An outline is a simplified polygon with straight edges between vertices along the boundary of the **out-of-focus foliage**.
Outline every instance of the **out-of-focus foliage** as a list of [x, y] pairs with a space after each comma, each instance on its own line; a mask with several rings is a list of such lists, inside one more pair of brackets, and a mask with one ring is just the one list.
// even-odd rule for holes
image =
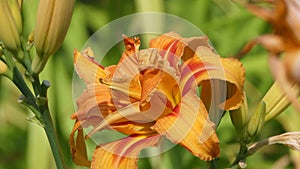
[[[85, 168], [73, 165], [70, 154], [68, 140], [73, 124], [69, 116], [74, 112], [74, 107], [72, 95], [73, 55], [74, 48], [81, 49], [90, 36], [101, 27], [113, 20], [126, 15], [142, 11], [138, 4], [144, 0], [77, 0], [70, 28], [62, 47], [50, 60], [42, 74], [42, 78], [50, 81], [52, 86], [49, 90], [50, 108], [53, 115], [68, 168], [73, 169]], [[162, 11], [185, 19], [191, 22], [201, 29], [208, 37], [220, 55], [224, 57], [234, 56], [240, 50], [246, 42], [270, 30], [268, 25], [263, 21], [249, 13], [245, 8], [229, 0], [162, 0], [158, 2]], [[26, 109], [17, 103], [19, 94], [9, 81], [1, 76], [0, 81], [0, 169], [16, 169], [20, 168], [37, 169], [51, 169], [55, 167], [44, 132], [31, 122], [25, 120], [30, 114]], [[271, 85], [273, 81], [267, 65], [267, 53], [260, 47], [255, 47], [253, 51], [241, 60], [245, 66], [247, 79], [245, 87], [250, 103], [250, 109], [263, 95]], [[162, 155], [148, 159], [139, 160], [140, 169], [163, 168], [161, 169], [205, 168], [205, 162], [201, 161], [181, 147], [176, 147]], [[287, 168], [294, 168], [289, 162], [292, 158], [300, 158], [298, 153], [292, 152], [281, 146], [271, 146], [260, 151], [248, 159], [247, 163], [249, 169], [256, 168], [270, 168], [277, 165], [287, 162]], [[221, 154], [218, 164], [219, 168], [225, 168], [233, 161], [238, 149], [236, 133], [226, 113], [217, 131], [219, 136], [221, 147]], [[263, 131], [262, 138], [283, 132], [287, 130], [300, 130], [300, 125], [292, 109], [288, 110], [276, 120], [267, 123]], [[23, 9], [24, 31], [28, 34], [34, 29], [37, 4], [37, 0], [25, 0]], [[116, 47], [108, 53], [114, 63], [114, 56], [119, 56], [123, 49]], [[91, 142], [89, 146], [91, 152], [95, 145]]]

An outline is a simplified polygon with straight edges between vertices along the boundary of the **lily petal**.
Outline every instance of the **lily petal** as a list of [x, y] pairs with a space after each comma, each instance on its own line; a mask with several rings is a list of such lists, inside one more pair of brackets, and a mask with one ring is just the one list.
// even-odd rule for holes
[[181, 96], [180, 97], [181, 94], [179, 90], [179, 85], [176, 79], [175, 75], [171, 75], [172, 72], [165, 72], [161, 70], [157, 69], [148, 69], [146, 70], [141, 72], [141, 74], [140, 78], [142, 89], [143, 87], [141, 103], [145, 102], [149, 102], [153, 94], [156, 90], [159, 91], [165, 95], [170, 103], [172, 104], [172, 109], [178, 104]]
[[161, 70], [154, 68], [150, 68], [141, 72], [140, 77], [139, 76], [142, 89], [142, 93], [141, 96], [142, 96], [141, 100], [142, 104], [143, 102], [147, 102], [149, 101], [151, 97], [151, 93], [156, 89], [162, 78], [162, 76], [163, 72]]
[[[112, 112], [116, 110], [115, 106], [113, 104], [110, 93], [110, 89], [109, 89], [102, 85], [94, 85], [90, 84], [86, 86], [88, 87], [78, 99], [77, 101], [78, 109], [76, 112], [76, 114], [81, 121], [84, 120], [90, 119], [90, 120], [95, 122], [96, 124], [98, 123], [105, 117]], [[89, 124], [94, 126], [94, 124], [93, 123]], [[87, 127], [89, 126], [85, 126], [83, 127]]]
[[115, 168], [122, 169], [137, 169], [138, 165], [137, 164], [139, 155], [141, 150], [145, 148], [152, 147], [157, 145], [159, 141], [161, 136], [159, 135], [154, 135], [152, 136], [147, 136], [149, 137], [141, 136], [135, 136], [123, 138], [123, 139], [106, 144], [107, 145], [98, 146], [94, 152], [92, 159], [91, 169], [117, 169]]
[[[91, 165], [91, 161], [88, 160], [87, 155], [86, 146], [84, 141], [83, 130], [81, 126], [80, 122], [77, 118], [76, 121], [72, 131], [70, 135], [70, 147], [73, 161], [78, 165], [85, 166], [89, 167]], [[77, 130], [76, 142], [75, 143], [74, 136]]]
[[150, 48], [153, 48], [165, 50], [175, 54], [175, 56], [179, 57], [184, 61], [192, 57], [193, 57], [197, 47], [200, 46], [204, 46], [212, 49], [208, 44], [208, 38], [205, 36], [188, 38], [184, 38], [182, 37], [178, 34], [174, 32], [168, 32], [170, 33], [163, 34], [163, 35], [151, 40], [150, 43]]
[[124, 53], [123, 53], [119, 63], [123, 63], [121, 62], [129, 56], [137, 52], [138, 52], [140, 45], [140, 41], [139, 37], [130, 38], [125, 35], [123, 35], [124, 42], [125, 48], [125, 49]]
[[[161, 92], [155, 92], [151, 98], [150, 102], [149, 107], [147, 107], [147, 110], [141, 111], [141, 107], [140, 102], [136, 102], [129, 105], [123, 108], [119, 109], [112, 113], [111, 113], [95, 126], [93, 130], [87, 135], [90, 136], [96, 132], [104, 129], [110, 127], [115, 129], [119, 131], [118, 129], [121, 129], [121, 131], [124, 131], [124, 127], [128, 126], [128, 131], [124, 133], [128, 134], [132, 132], [133, 130], [136, 133], [142, 132], [147, 133], [151, 133], [154, 131], [150, 128], [159, 117], [172, 113], [168, 106], [166, 106], [166, 100]], [[137, 126], [134, 130], [133, 129], [131, 124], [136, 124]], [[117, 126], [118, 124], [122, 126], [119, 127]]]
[[214, 125], [213, 123], [209, 121], [208, 116], [206, 109], [204, 105], [195, 93], [190, 91], [183, 98], [179, 112], [175, 112], [159, 119], [153, 127], [160, 134], [164, 135], [173, 142], [180, 144], [186, 148], [196, 156], [203, 160], [208, 161], [213, 159], [219, 156], [219, 141], [215, 132]]
[[101, 78], [105, 78], [106, 76], [103, 67], [99, 65], [95, 60], [94, 62], [94, 57], [92, 52], [90, 48], [88, 48], [81, 53], [79, 51], [75, 50], [74, 53], [74, 66], [79, 76], [84, 80], [86, 84], [97, 83], [99, 83], [99, 79]]
[[[241, 104], [243, 100], [243, 86], [245, 78], [245, 71], [241, 63], [237, 59], [231, 58], [221, 58], [208, 48], [202, 46], [197, 48], [197, 55], [196, 55], [185, 62], [185, 64], [182, 69], [183, 74], [182, 75], [181, 86], [186, 86], [181, 88], [183, 88], [183, 92], [185, 92], [189, 89], [188, 83], [191, 78], [197, 81], [198, 85], [202, 85], [202, 91], [201, 96], [207, 108], [211, 107], [207, 104], [213, 103], [217, 103], [218, 107], [224, 110], [232, 110], [238, 108]], [[211, 100], [212, 96], [211, 90], [211, 79], [221, 80], [220, 87], [224, 86], [227, 87], [227, 93], [218, 93], [225, 96], [225, 100], [217, 101]], [[205, 80], [209, 83], [204, 83]]]

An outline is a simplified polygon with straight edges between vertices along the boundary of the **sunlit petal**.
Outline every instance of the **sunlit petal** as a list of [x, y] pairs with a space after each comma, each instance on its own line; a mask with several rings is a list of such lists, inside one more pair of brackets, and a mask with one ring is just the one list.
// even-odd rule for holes
[[[245, 78], [245, 72], [243, 68], [241, 63], [237, 60], [232, 58], [221, 58], [212, 51], [205, 47], [198, 47], [197, 50], [197, 55], [190, 59], [186, 61], [182, 71], [183, 72], [182, 76], [181, 85], [185, 85], [187, 87], [183, 87], [183, 92], [187, 91], [189, 87], [187, 86], [190, 78], [195, 78], [199, 85], [203, 84], [202, 89], [201, 97], [206, 105], [214, 101], [211, 100], [210, 80], [214, 79], [223, 81], [222, 85], [226, 86], [225, 91], [223, 90], [218, 94], [225, 95], [225, 101], [214, 102], [219, 104], [219, 108], [226, 110], [236, 109], [241, 105], [243, 97], [243, 85]], [[207, 81], [206, 85], [202, 82]]]
[[98, 65], [94, 59], [93, 53], [92, 52], [90, 48], [87, 49], [81, 53], [79, 51], [75, 50], [74, 53], [74, 62], [75, 68], [79, 76], [84, 80], [86, 84], [97, 83], [98, 83], [100, 78], [105, 78], [105, 74], [103, 69], [99, 64]]
[[186, 60], [193, 56], [195, 52], [197, 47], [200, 46], [210, 47], [208, 44], [208, 38], [204, 36], [199, 37], [185, 38], [181, 37], [181, 36], [174, 32], [169, 32], [150, 41], [150, 47], [153, 48], [165, 50], [175, 54], [175, 56], [179, 57], [184, 60]]
[[173, 113], [159, 119], [153, 128], [161, 134], [166, 135], [169, 139], [175, 143], [179, 143], [190, 151], [196, 156], [203, 160], [211, 160], [219, 156], [219, 142], [214, 128], [214, 124], [208, 120], [208, 115], [206, 109], [201, 101], [194, 92], [188, 92], [184, 97], [179, 109], [180, 109], [178, 113]]
[[138, 165], [137, 164], [138, 158], [141, 150], [145, 148], [156, 146], [160, 139], [160, 135], [153, 135], [155, 136], [150, 136], [146, 137], [142, 136], [135, 136], [123, 138], [123, 139], [106, 144], [107, 145], [98, 146], [94, 152], [92, 159], [91, 169], [137, 169]]

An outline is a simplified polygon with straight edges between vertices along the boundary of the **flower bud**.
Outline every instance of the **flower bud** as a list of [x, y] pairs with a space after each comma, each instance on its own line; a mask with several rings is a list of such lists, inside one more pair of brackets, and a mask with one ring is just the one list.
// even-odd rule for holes
[[[266, 115], [265, 120], [267, 121], [274, 118], [280, 114], [282, 112], [290, 105], [290, 101], [279, 85], [277, 81], [275, 81], [273, 85], [271, 87], [267, 92], [263, 98], [262, 101], [265, 102], [266, 106]], [[290, 92], [295, 93], [299, 93], [299, 88], [296, 83], [295, 83], [291, 85]]]
[[247, 128], [248, 137], [253, 138], [259, 135], [261, 132], [263, 128], [265, 121], [266, 104], [263, 101], [259, 103], [255, 111], [251, 116], [248, 123]]
[[20, 10], [21, 10], [18, 0], [8, 0], [12, 16], [13, 16], [15, 22], [19, 35], [23, 34], [22, 33], [22, 19]]
[[241, 139], [245, 138], [246, 135], [245, 128], [247, 126], [247, 122], [248, 118], [247, 119], [248, 113], [248, 108], [246, 96], [245, 91], [244, 94], [244, 102], [239, 109], [235, 110], [228, 111], [230, 112], [230, 116], [232, 123], [234, 126], [236, 130], [238, 137]]
[[57, 51], [61, 45], [64, 39], [70, 24], [72, 14], [75, 1], [73, 0], [41, 0], [39, 4], [37, 15], [36, 26], [34, 36], [35, 45], [37, 54], [33, 61], [32, 69], [34, 73], [38, 73], [42, 71], [50, 55], [51, 55]]
[[8, 68], [7, 67], [7, 66], [4, 62], [0, 60], [0, 75], [3, 74], [5, 74], [6, 73]]
[[19, 9], [21, 12], [22, 3], [23, 5], [23, 0], [17, 0], [18, 2]]
[[[18, 29], [20, 22], [20, 21], [17, 15], [18, 12], [16, 11], [12, 4], [14, 4], [13, 3], [6, 0], [1, 0], [0, 3], [0, 23], [1, 27], [0, 34], [0, 39], [9, 50], [13, 50], [13, 51], [17, 50], [20, 46], [20, 39]], [[14, 20], [17, 19], [18, 21]]]
[[34, 42], [34, 31], [32, 31], [28, 36], [28, 40], [27, 38], [28, 42], [29, 44], [30, 42], [30, 44]]

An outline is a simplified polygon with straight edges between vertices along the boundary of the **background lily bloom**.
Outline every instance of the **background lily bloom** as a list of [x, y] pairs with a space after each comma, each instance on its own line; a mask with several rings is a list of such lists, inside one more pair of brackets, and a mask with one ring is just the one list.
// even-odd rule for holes
[[292, 103], [295, 108], [299, 111], [300, 109], [300, 103], [296, 100], [299, 94], [291, 91], [290, 89], [294, 85], [291, 83], [296, 83], [300, 86], [300, 35], [299, 31], [300, 27], [300, 2], [297, 0], [274, 0], [270, 1], [264, 0], [259, 1], [260, 2], [265, 2], [269, 3], [271, 7], [265, 7], [257, 5], [250, 4], [247, 6], [250, 11], [259, 17], [265, 20], [271, 24], [273, 28], [273, 32], [269, 34], [263, 35], [254, 40], [250, 41], [245, 47], [239, 55], [243, 55], [249, 52], [256, 44], [260, 44], [267, 49], [270, 54], [269, 61], [271, 70], [275, 78], [283, 91]]
[[[170, 32], [151, 40], [149, 49], [139, 50], [140, 42], [139, 38], [130, 38], [123, 36], [126, 49], [117, 65], [104, 67], [95, 62], [92, 50], [87, 49], [81, 53], [74, 51], [74, 62], [77, 73], [86, 82], [86, 89], [77, 101], [78, 111], [71, 117], [76, 120], [73, 130], [70, 136], [70, 144], [74, 162], [80, 165], [91, 166], [92, 169], [111, 168], [136, 168], [139, 155], [142, 149], [159, 145], [161, 138], [164, 136], [174, 143], [179, 144], [201, 159], [208, 161], [218, 157], [220, 152], [218, 138], [215, 131], [215, 124], [209, 120], [208, 111], [213, 106], [217, 105], [218, 109], [229, 110], [238, 108], [243, 100], [244, 69], [239, 61], [231, 58], [225, 59], [215, 54], [206, 37], [183, 38], [174, 32]], [[118, 140], [100, 145], [95, 149], [91, 162], [87, 159], [83, 129], [92, 126], [93, 130], [89, 132], [85, 138], [92, 137], [95, 132], [113, 129], [129, 136]], [[212, 81], [225, 82], [227, 91], [214, 92]], [[226, 95], [223, 100], [214, 101], [212, 94]], [[202, 92], [198, 91], [200, 86]]]

